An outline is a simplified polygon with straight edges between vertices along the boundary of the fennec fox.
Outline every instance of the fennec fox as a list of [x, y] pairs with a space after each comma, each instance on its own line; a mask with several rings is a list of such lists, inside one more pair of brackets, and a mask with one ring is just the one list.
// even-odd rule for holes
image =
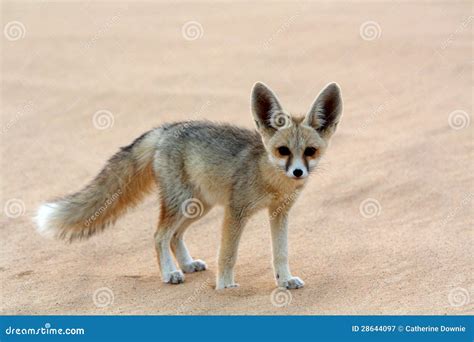
[[[216, 124], [205, 121], [170, 123], [145, 133], [113, 156], [94, 180], [81, 191], [42, 205], [39, 210], [36, 219], [39, 232], [69, 241], [86, 238], [114, 223], [118, 217], [141, 200], [157, 184], [160, 191], [160, 219], [154, 236], [157, 255], [163, 282], [173, 284], [183, 283], [185, 273], [206, 270], [206, 263], [192, 258], [184, 243], [184, 234], [189, 225], [202, 217], [215, 205], [224, 205], [225, 211], [218, 261], [217, 289], [238, 287], [234, 280], [234, 266], [236, 262], [238, 245], [245, 224], [254, 213], [263, 208], [269, 210], [273, 251], [273, 264], [277, 286], [291, 289], [303, 287], [304, 282], [291, 274], [288, 263], [288, 213], [309, 176], [324, 153], [341, 117], [342, 109], [342, 99], [338, 85], [334, 83], [327, 85], [318, 96], [306, 116], [292, 117], [282, 107], [275, 94], [264, 83], [255, 83], [251, 96], [251, 106], [257, 130], [253, 131], [222, 124]], [[172, 251], [179, 265], [179, 269], [173, 260]]]

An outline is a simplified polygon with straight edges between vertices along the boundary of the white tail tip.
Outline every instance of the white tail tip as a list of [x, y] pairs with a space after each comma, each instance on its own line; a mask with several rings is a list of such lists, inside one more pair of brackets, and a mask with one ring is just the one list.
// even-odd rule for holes
[[35, 219], [37, 226], [37, 231], [42, 235], [46, 237], [52, 238], [56, 236], [57, 232], [57, 228], [53, 224], [54, 215], [58, 207], [57, 203], [46, 203], [41, 205], [37, 212]]

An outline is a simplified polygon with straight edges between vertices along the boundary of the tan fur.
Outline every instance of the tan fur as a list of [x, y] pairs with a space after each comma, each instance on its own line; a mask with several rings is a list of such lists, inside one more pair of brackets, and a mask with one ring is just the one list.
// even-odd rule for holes
[[[192, 258], [184, 242], [185, 231], [191, 224], [205, 215], [216, 205], [223, 205], [225, 209], [219, 252], [216, 288], [220, 289], [238, 286], [234, 279], [234, 267], [236, 263], [238, 246], [245, 225], [253, 214], [265, 207], [269, 211], [276, 283], [287, 288], [300, 288], [305, 284], [300, 278], [291, 276], [288, 264], [288, 213], [303, 188], [310, 173], [316, 169], [318, 161], [324, 153], [341, 117], [342, 105], [339, 87], [334, 84], [328, 85], [317, 98], [305, 117], [293, 117], [283, 110], [275, 94], [265, 84], [257, 83], [252, 92], [252, 110], [258, 131], [251, 131], [227, 125], [219, 125], [203, 121], [166, 124], [141, 136], [110, 159], [98, 176], [83, 190], [42, 206], [38, 213], [37, 222], [41, 232], [70, 241], [90, 236], [111, 224], [130, 207], [136, 205], [157, 183], [160, 194], [160, 215], [157, 229], [154, 236], [157, 255], [163, 282], [177, 284], [184, 282], [184, 273], [206, 270], [207, 265], [201, 260]], [[187, 212], [189, 202], [199, 211]]]

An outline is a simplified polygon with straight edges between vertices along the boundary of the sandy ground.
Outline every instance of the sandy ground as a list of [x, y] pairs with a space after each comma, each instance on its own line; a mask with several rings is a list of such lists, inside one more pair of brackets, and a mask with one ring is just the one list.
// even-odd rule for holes
[[[235, 3], [69, 2], [63, 3], [6, 1], [2, 5], [2, 82], [1, 179], [2, 199], [0, 265], [2, 314], [473, 314], [473, 204], [472, 41], [472, 10], [470, 1], [431, 4], [330, 2], [298, 3]], [[41, 202], [79, 189], [97, 174], [107, 157], [145, 131], [168, 121], [204, 118], [252, 128], [249, 103], [250, 88], [257, 79], [268, 83], [279, 95], [287, 110], [304, 114], [318, 92], [328, 82], [337, 81], [342, 87], [345, 104], [344, 118], [323, 163], [323, 170], [312, 178], [290, 216], [290, 260], [293, 273], [306, 281], [305, 289], [274, 294], [269, 227], [264, 211], [250, 221], [242, 239], [236, 273], [241, 288], [219, 292], [214, 291], [217, 251], [222, 208], [215, 209], [190, 229], [187, 240], [193, 256], [208, 261], [209, 271], [188, 275], [185, 284], [178, 286], [163, 285], [160, 281], [152, 238], [158, 215], [157, 197], [152, 196], [118, 222], [116, 226], [86, 242], [69, 245], [41, 238], [35, 231], [31, 219]]]

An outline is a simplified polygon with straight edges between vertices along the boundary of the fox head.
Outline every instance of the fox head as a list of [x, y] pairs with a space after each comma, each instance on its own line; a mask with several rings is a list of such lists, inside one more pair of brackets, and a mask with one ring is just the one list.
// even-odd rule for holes
[[335, 83], [328, 84], [320, 93], [305, 116], [293, 117], [284, 110], [274, 92], [263, 83], [257, 82], [253, 88], [251, 98], [252, 111], [257, 128], [269, 157], [270, 162], [276, 167], [285, 173], [287, 177], [296, 180], [305, 179], [318, 164], [328, 145], [329, 140], [334, 133], [341, 118], [343, 104], [339, 86]]

